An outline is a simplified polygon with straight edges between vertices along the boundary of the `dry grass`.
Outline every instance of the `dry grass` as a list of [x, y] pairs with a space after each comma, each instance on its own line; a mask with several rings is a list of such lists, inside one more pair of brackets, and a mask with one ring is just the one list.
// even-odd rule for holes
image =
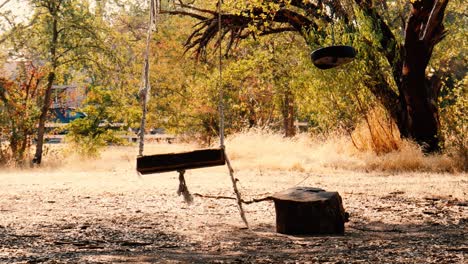
[[[399, 149], [387, 153], [377, 154], [370, 149], [357, 149], [348, 135], [331, 135], [327, 137], [311, 137], [306, 134], [301, 134], [293, 138], [285, 138], [280, 134], [267, 131], [252, 130], [228, 137], [226, 142], [227, 152], [235, 167], [240, 170], [274, 171], [315, 172], [335, 170], [370, 172], [387, 172], [391, 173], [412, 172], [459, 173], [463, 172], [463, 167], [457, 160], [446, 155], [425, 155], [416, 144], [408, 141], [399, 141]], [[108, 147], [101, 153], [99, 158], [87, 158], [79, 157], [71, 146], [63, 145], [47, 145], [46, 153], [41, 171], [63, 170], [98, 171], [111, 171], [118, 167], [123, 167], [127, 170], [134, 170], [138, 146]], [[146, 144], [145, 154], [180, 152], [199, 148], [196, 144], [154, 144]]]
[[[48, 145], [45, 158], [43, 164], [40, 169], [45, 170], [70, 169], [84, 171], [111, 171], [117, 168], [123, 168], [134, 171], [136, 162], [135, 160], [138, 153], [138, 145], [128, 146], [111, 146], [104, 149], [97, 158], [91, 157], [83, 157], [77, 154], [71, 145], [61, 144], [63, 145]], [[198, 147], [194, 144], [168, 144], [164, 143], [158, 144], [145, 144], [145, 154], [154, 154], [187, 151], [193, 150]]]
[[[438, 193], [465, 199], [466, 193], [458, 185], [461, 179], [466, 179], [466, 173], [460, 171], [453, 160], [445, 155], [425, 156], [415, 143], [403, 141], [400, 150], [384, 154], [378, 155], [371, 151], [360, 151], [355, 148], [349, 136], [332, 135], [327, 138], [313, 138], [305, 134], [301, 134], [293, 138], [286, 138], [279, 134], [266, 131], [251, 130], [228, 137], [226, 142], [228, 155], [239, 178], [243, 180], [256, 181], [260, 185], [267, 177], [281, 182], [277, 190], [300, 183], [307, 184], [302, 180], [309, 177], [309, 184], [320, 186], [342, 192], [352, 192], [358, 189], [363, 190], [367, 193], [378, 195], [395, 191], [403, 191], [420, 197]], [[86, 184], [96, 185], [94, 177], [98, 177], [103, 186], [133, 179], [137, 179], [135, 169], [138, 146], [108, 147], [102, 152], [99, 158], [80, 158], [68, 145], [47, 145], [47, 154], [40, 168], [34, 170], [22, 169], [11, 169], [9, 181], [22, 180], [44, 182], [68, 179]], [[193, 150], [200, 147], [194, 144], [154, 144], [146, 144], [145, 154], [168, 153]], [[214, 167], [201, 170], [194, 170], [189, 173], [196, 176], [198, 186], [212, 184], [212, 175], [226, 175], [226, 167]], [[223, 177], [223, 186], [230, 186], [227, 177]], [[147, 185], [150, 177], [143, 177]], [[250, 182], [242, 188], [249, 188]], [[17, 175], [24, 175], [21, 180]], [[249, 175], [255, 175], [252, 179]]]
[[374, 152], [378, 154], [383, 154], [396, 151], [401, 149], [404, 142], [401, 138], [396, 124], [383, 108], [377, 107], [366, 113], [362, 121], [359, 123], [350, 136], [354, 146], [362, 152]]
[[250, 131], [245, 133], [238, 134], [231, 137], [227, 140], [228, 152], [232, 159], [236, 161], [236, 165], [243, 169], [288, 170], [306, 172], [328, 169], [368, 171], [399, 172], [460, 172], [461, 168], [457, 162], [445, 155], [425, 155], [417, 145], [408, 141], [401, 141], [397, 150], [381, 154], [377, 154], [370, 149], [356, 149], [350, 137], [342, 135], [332, 135], [327, 138], [312, 138], [307, 135], [302, 134], [290, 139], [274, 133], [262, 131]]

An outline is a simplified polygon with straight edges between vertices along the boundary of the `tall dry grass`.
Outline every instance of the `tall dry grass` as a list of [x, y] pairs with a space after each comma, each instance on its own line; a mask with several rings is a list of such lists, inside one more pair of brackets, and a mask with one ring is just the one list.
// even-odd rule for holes
[[[281, 134], [264, 130], [250, 130], [229, 136], [226, 141], [226, 146], [228, 155], [236, 170], [258, 170], [263, 171], [280, 170], [304, 172], [316, 172], [334, 170], [365, 171], [376, 171], [396, 173], [401, 172], [463, 172], [463, 166], [454, 159], [446, 155], [425, 155], [417, 145], [409, 141], [402, 140], [398, 142], [398, 149], [379, 154], [370, 148], [356, 148], [356, 137], [352, 138], [346, 134], [333, 134], [326, 136], [311, 136], [307, 134], [300, 134], [292, 138], [285, 138]], [[107, 147], [98, 158], [92, 158], [80, 157], [71, 146], [64, 144], [48, 145], [42, 167], [38, 170], [69, 171], [111, 171], [121, 170], [134, 171], [138, 151], [137, 146], [113, 147]], [[146, 145], [145, 154], [170, 153], [193, 150], [200, 147], [195, 144], [180, 144], [155, 143]]]
[[361, 121], [357, 124], [355, 129], [349, 135], [354, 146], [361, 152], [374, 152], [379, 155], [396, 151], [402, 149], [404, 143], [400, 136], [398, 128], [394, 121], [382, 107], [375, 107], [365, 113]]
[[409, 141], [400, 140], [398, 149], [384, 153], [378, 153], [370, 149], [358, 149], [349, 135], [341, 134], [334, 134], [327, 136], [311, 137], [305, 133], [292, 138], [285, 138], [281, 135], [273, 132], [253, 130], [232, 136], [227, 140], [228, 154], [234, 160], [237, 167], [244, 169], [277, 170], [289, 170], [306, 172], [327, 169], [396, 172], [411, 172], [415, 171], [434, 172], [461, 172], [461, 165], [446, 155], [425, 155], [417, 145]]

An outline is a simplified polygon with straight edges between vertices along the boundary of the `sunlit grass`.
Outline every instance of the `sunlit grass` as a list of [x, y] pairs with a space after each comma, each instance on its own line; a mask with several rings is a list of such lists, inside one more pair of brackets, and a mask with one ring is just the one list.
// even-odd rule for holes
[[[387, 172], [391, 173], [410, 172], [447, 172], [454, 173], [461, 172], [462, 166], [446, 155], [425, 155], [416, 144], [408, 141], [401, 141], [398, 150], [382, 154], [377, 154], [370, 149], [362, 150], [357, 149], [348, 135], [336, 135], [311, 137], [307, 134], [301, 134], [292, 138], [285, 138], [281, 134], [268, 131], [253, 130], [229, 136], [226, 141], [226, 147], [228, 156], [237, 170], [289, 171], [302, 172], [314, 172], [334, 170], [342, 170], [366, 172]], [[62, 144], [58, 145], [48, 145], [41, 170], [71, 169], [87, 171], [91, 170], [110, 171], [117, 169], [134, 170], [138, 151], [137, 145], [119, 147], [111, 146], [104, 149], [98, 158], [91, 158], [81, 157], [76, 154], [72, 146]], [[145, 154], [169, 153], [194, 150], [199, 147], [195, 144], [146, 143], [145, 148]]]
[[350, 137], [343, 135], [331, 135], [327, 137], [320, 137], [314, 138], [304, 134], [299, 135], [293, 138], [286, 138], [279, 134], [265, 131], [250, 131], [230, 137], [227, 142], [228, 152], [238, 167], [245, 169], [289, 170], [306, 172], [327, 169], [353, 170], [364, 171], [405, 172], [456, 172], [461, 170], [458, 163], [445, 155], [425, 155], [417, 145], [408, 141], [401, 141], [399, 149], [385, 154], [376, 154], [371, 149], [359, 150], [353, 145]]
[[[226, 148], [243, 192], [258, 194], [273, 193], [296, 185], [315, 186], [344, 193], [364, 192], [370, 195], [386, 195], [395, 191], [404, 192], [409, 196], [422, 197], [440, 195], [466, 199], [466, 175], [452, 159], [444, 155], [425, 156], [416, 144], [404, 141], [398, 151], [378, 155], [371, 151], [357, 150], [348, 135], [336, 135], [312, 137], [303, 133], [293, 138], [285, 138], [280, 134], [269, 131], [253, 130], [229, 136], [226, 141]], [[71, 145], [64, 144], [48, 145], [42, 166], [33, 170], [28, 167], [20, 168], [0, 169], [0, 176], [5, 184], [25, 184], [31, 188], [38, 188], [42, 186], [77, 186], [77, 192], [83, 189], [95, 191], [106, 190], [125, 192], [132, 191], [136, 192], [142, 188], [167, 188], [168, 192], [175, 192], [178, 185], [176, 172], [138, 176], [135, 169], [138, 148], [136, 144], [129, 146], [111, 146], [104, 149], [98, 158], [80, 157]], [[226, 166], [187, 171], [187, 182], [193, 192], [219, 192], [220, 188], [228, 192], [230, 184]], [[144, 154], [169, 153], [187, 151], [199, 148], [196, 144], [147, 143]]]

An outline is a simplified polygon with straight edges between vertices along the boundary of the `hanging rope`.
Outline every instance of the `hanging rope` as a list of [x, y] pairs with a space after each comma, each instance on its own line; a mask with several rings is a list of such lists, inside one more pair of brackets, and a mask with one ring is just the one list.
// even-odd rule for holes
[[249, 228], [249, 225], [243, 209], [242, 203], [243, 201], [240, 193], [237, 187], [237, 180], [234, 175], [234, 170], [231, 165], [230, 161], [226, 153], [226, 150], [224, 142], [225, 137], [224, 133], [225, 129], [224, 120], [225, 122], [224, 109], [224, 101], [223, 82], [222, 53], [222, 12], [222, 0], [219, 0], [217, 7], [218, 17], [218, 60], [219, 58], [218, 67], [219, 74], [218, 79], [219, 103], [218, 107], [219, 111], [219, 120], [220, 124], [219, 128], [220, 142], [220, 148], [223, 149], [230, 176], [235, 194], [240, 215], [247, 228]]
[[190, 204], [193, 202], [193, 198], [188, 189], [184, 178], [185, 170], [179, 170], [179, 187], [177, 192], [178, 196], [183, 195], [184, 201], [189, 204]]
[[[237, 180], [234, 175], [234, 171], [226, 154], [226, 150], [224, 142], [225, 137], [224, 132], [225, 128], [224, 105], [224, 97], [222, 79], [223, 81], [222, 56], [222, 16], [221, 12], [222, 8], [222, 0], [219, 0], [217, 7], [218, 15], [218, 38], [219, 58], [218, 69], [219, 73], [218, 80], [219, 102], [218, 106], [219, 114], [219, 120], [220, 124], [219, 128], [220, 142], [220, 147], [224, 152], [225, 157], [236, 198], [241, 217], [248, 229], [249, 227], [242, 205], [243, 201], [240, 193], [237, 187]], [[149, 59], [151, 35], [154, 26], [156, 26], [160, 8], [160, 0], [150, 0], [149, 24], [148, 28], [146, 44], [145, 57], [143, 73], [143, 84], [140, 90], [140, 97], [142, 101], [142, 116], [139, 134], [139, 157], [143, 156], [144, 148], [144, 139], [148, 101], [151, 87], [149, 79], [150, 67]], [[179, 170], [179, 187], [177, 192], [179, 195], [183, 195], [184, 199], [187, 203], [191, 203], [193, 201], [193, 197], [188, 190], [184, 176], [185, 174], [185, 170]]]
[[143, 72], [143, 84], [139, 92], [141, 100], [142, 106], [142, 116], [139, 133], [139, 157], [143, 156], [144, 148], [144, 139], [146, 122], [146, 118], [148, 107], [147, 107], [150, 95], [150, 89], [151, 89], [149, 77], [150, 71], [150, 63], [149, 58], [151, 37], [153, 29], [156, 30], [157, 21], [159, 13], [160, 7], [160, 0], [150, 0], [149, 9], [149, 18], [147, 36], [146, 42], [145, 57]]
[[224, 121], [224, 94], [223, 85], [222, 80], [223, 82], [222, 53], [222, 17], [221, 10], [222, 4], [222, 0], [219, 0], [217, 8], [218, 16], [218, 74], [219, 72], [218, 81], [218, 86], [219, 96], [218, 100], [219, 120], [220, 124], [219, 126], [220, 144], [220, 148], [225, 149], [224, 140], [224, 136], [225, 138], [224, 132], [225, 128]]

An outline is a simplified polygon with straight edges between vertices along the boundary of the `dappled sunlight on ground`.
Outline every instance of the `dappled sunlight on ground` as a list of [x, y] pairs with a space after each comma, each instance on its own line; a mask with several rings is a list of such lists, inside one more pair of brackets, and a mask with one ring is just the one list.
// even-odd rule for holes
[[[260, 198], [296, 185], [319, 187], [331, 191], [339, 191], [343, 198], [344, 207], [351, 216], [344, 236], [299, 237], [282, 235], [275, 232], [275, 212], [272, 202], [256, 203], [244, 206], [251, 228], [245, 231], [234, 200], [204, 199], [196, 196], [193, 205], [186, 205], [176, 192], [178, 186], [177, 173], [164, 173], [138, 177], [129, 164], [118, 166], [116, 162], [112, 171], [80, 171], [77, 167], [55, 171], [37, 170], [0, 173], [0, 244], [0, 263], [35, 262], [109, 263], [122, 262], [155, 263], [265, 263], [361, 261], [376, 263], [462, 263], [468, 245], [464, 236], [468, 219], [467, 195], [468, 185], [465, 175], [409, 173], [405, 174], [363, 173], [336, 171], [313, 173], [287, 171], [247, 170], [236, 170], [242, 195], [245, 199]], [[227, 171], [225, 167], [189, 171], [185, 175], [190, 192], [209, 195], [234, 197]]]
[[[468, 219], [468, 178], [466, 173], [438, 173], [427, 165], [408, 165], [402, 170], [392, 169], [384, 160], [402, 165], [416, 163], [444, 164], [443, 157], [425, 157], [410, 151], [403, 155], [374, 156], [357, 152], [344, 138], [317, 140], [301, 135], [293, 139], [285, 139], [277, 134], [242, 134], [227, 139], [227, 150], [233, 164], [243, 199], [261, 198], [294, 186], [318, 187], [341, 194], [345, 209], [351, 216], [344, 236], [299, 237], [283, 235], [275, 233], [275, 213], [272, 201], [244, 205], [251, 229], [245, 230], [234, 200], [197, 198], [192, 205], [187, 205], [176, 193], [178, 186], [178, 174], [174, 172], [140, 176], [135, 172], [137, 146], [109, 147], [97, 158], [81, 158], [60, 150], [65, 145], [56, 145], [49, 151], [42, 168], [2, 170], [0, 174], [0, 263], [108, 263], [123, 262], [146, 263], [296, 263], [313, 262], [426, 263], [464, 263], [468, 247], [466, 234]], [[186, 171], [186, 179], [189, 191], [205, 195], [234, 197], [232, 186], [226, 166]], [[197, 145], [163, 144], [148, 144], [145, 154], [186, 151], [196, 149]], [[420, 166], [424, 166], [423, 172], [415, 170]]]

